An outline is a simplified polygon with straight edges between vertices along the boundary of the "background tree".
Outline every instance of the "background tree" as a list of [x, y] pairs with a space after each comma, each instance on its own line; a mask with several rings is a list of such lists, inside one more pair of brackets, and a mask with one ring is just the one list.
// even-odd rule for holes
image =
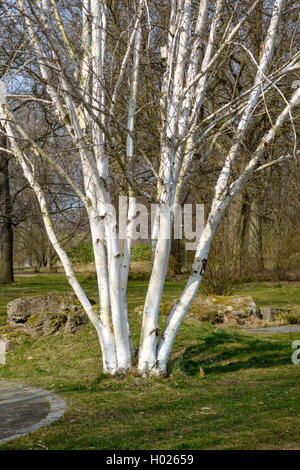
[[[13, 267], [13, 235], [12, 224], [11, 201], [10, 196], [9, 173], [9, 157], [4, 151], [0, 151], [0, 284], [5, 284], [14, 282]], [[4, 149], [6, 148], [6, 136], [2, 133], [0, 136], [0, 147]]]

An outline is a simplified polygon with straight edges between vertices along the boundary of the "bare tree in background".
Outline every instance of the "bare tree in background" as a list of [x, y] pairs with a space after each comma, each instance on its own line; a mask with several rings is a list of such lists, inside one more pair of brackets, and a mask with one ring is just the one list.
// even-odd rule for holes
[[[14, 282], [13, 265], [13, 237], [12, 222], [11, 205], [9, 179], [9, 157], [5, 151], [0, 151], [0, 284], [8, 284]], [[0, 147], [6, 149], [6, 138], [4, 135], [0, 135]]]

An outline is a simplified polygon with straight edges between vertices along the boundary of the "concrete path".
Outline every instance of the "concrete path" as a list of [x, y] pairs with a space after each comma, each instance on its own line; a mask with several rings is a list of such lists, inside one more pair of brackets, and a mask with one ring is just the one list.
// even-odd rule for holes
[[298, 325], [286, 325], [282, 326], [277, 326], [261, 328], [245, 329], [243, 329], [244, 332], [251, 333], [273, 334], [288, 333], [294, 333], [299, 332], [300, 334], [300, 326]]
[[55, 421], [60, 418], [64, 414], [66, 407], [66, 403], [56, 395], [44, 390], [13, 382], [0, 381], [0, 445], [10, 440], [34, 431]]

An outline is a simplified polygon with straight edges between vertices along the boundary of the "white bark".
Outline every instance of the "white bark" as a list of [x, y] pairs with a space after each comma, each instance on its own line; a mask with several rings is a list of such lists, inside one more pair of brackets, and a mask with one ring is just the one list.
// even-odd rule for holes
[[172, 347], [180, 326], [192, 302], [195, 297], [204, 274], [210, 246], [216, 229], [221, 216], [221, 214], [214, 214], [208, 222], [200, 238], [197, 250], [193, 267], [193, 272], [189, 278], [184, 290], [178, 302], [173, 308], [169, 316], [165, 327], [160, 339], [158, 346], [156, 368], [153, 370], [154, 374], [165, 374], [167, 371], [167, 363]]
[[[135, 114], [137, 106], [138, 87], [138, 83], [140, 63], [140, 53], [142, 34], [142, 30], [140, 26], [136, 30], [134, 45], [133, 56], [133, 62], [131, 75], [130, 90], [127, 125], [128, 131], [126, 146], [126, 161], [129, 174], [133, 177], [132, 169], [134, 153], [134, 144], [133, 137], [135, 122]], [[127, 287], [131, 254], [132, 243], [135, 224], [136, 208], [136, 199], [131, 187], [129, 189], [129, 195], [126, 234], [123, 245], [123, 254], [121, 275], [123, 306], [126, 317], [127, 326], [131, 355], [134, 356], [136, 352], [131, 335], [128, 315], [127, 292]], [[143, 0], [139, 0], [138, 5], [139, 12], [140, 11]]]
[[158, 313], [162, 295], [167, 269], [171, 243], [170, 235], [171, 227], [171, 212], [169, 207], [160, 205], [160, 227], [152, 271], [145, 302], [144, 307], [139, 356], [138, 369], [142, 375], [146, 375], [155, 369], [157, 359], [156, 355], [157, 341], [159, 332], [158, 329]]

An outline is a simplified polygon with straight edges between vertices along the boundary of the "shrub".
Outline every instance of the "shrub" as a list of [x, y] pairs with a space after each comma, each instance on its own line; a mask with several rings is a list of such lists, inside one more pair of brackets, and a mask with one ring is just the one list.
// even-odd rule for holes
[[142, 243], [132, 247], [131, 258], [131, 260], [135, 262], [144, 261], [151, 261], [152, 259], [152, 248], [150, 244]]
[[141, 271], [137, 272], [129, 272], [128, 279], [128, 280], [133, 281], [148, 281], [150, 277], [150, 273], [144, 272], [140, 272]]
[[282, 325], [291, 324], [300, 324], [300, 311], [296, 311], [298, 310], [293, 306], [289, 306], [287, 307], [285, 312], [276, 313], [278, 314], [275, 317], [275, 323], [278, 324]]
[[96, 273], [88, 272], [84, 277], [84, 281], [98, 280], [97, 279], [97, 275]]
[[210, 259], [202, 282], [203, 288], [203, 292], [207, 295], [214, 295], [229, 296], [233, 294], [235, 287], [239, 281], [235, 268], [226, 260], [222, 263], [223, 262], [218, 262], [214, 259]]
[[83, 242], [73, 247], [69, 250], [68, 251], [68, 255], [73, 263], [78, 264], [83, 264], [90, 263], [94, 261], [94, 257], [92, 243], [88, 242]]

